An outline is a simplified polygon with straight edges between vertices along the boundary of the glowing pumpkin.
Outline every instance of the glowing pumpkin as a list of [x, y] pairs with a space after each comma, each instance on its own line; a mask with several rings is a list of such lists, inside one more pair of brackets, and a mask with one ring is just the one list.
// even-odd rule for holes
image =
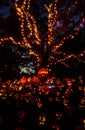
[[40, 83], [40, 81], [38, 77], [34, 76], [32, 79], [32, 83], [36, 83], [36, 84]]
[[38, 73], [38, 77], [41, 78], [46, 78], [49, 74], [49, 73], [48, 69], [43, 68], [39, 70]]
[[28, 79], [23, 76], [20, 80], [20, 81], [22, 84], [26, 83], [27, 80]]

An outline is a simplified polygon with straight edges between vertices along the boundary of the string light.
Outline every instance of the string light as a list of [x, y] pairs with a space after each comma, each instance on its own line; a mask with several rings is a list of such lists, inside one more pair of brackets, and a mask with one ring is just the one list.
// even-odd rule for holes
[[[37, 54], [38, 50], [33, 50], [33, 44], [38, 46], [36, 47], [42, 47], [42, 40], [40, 35], [41, 35], [36, 22], [34, 18], [30, 12], [30, 0], [23, 0], [22, 4], [20, 4], [20, 0], [15, 0], [15, 6], [16, 12], [18, 16], [18, 20], [20, 21], [20, 30], [22, 38], [21, 41], [17, 42], [16, 41], [12, 36], [8, 37], [0, 38], [0, 45], [7, 41], [11, 41], [14, 44], [25, 47], [25, 46], [29, 47], [29, 50], [28, 55], [33, 56], [35, 56], [38, 63], [37, 66], [38, 72], [36, 72], [36, 76], [22, 77], [18, 80], [16, 79], [13, 81], [9, 81], [3, 82], [5, 83], [0, 82], [1, 89], [0, 90], [0, 98], [4, 100], [8, 98], [8, 97], [12, 97], [15, 99], [25, 100], [26, 103], [32, 103], [30, 104], [36, 103], [39, 109], [41, 109], [43, 105], [43, 103], [39, 96], [43, 95], [46, 96], [51, 94], [55, 96], [53, 97], [49, 97], [48, 99], [50, 102], [55, 101], [59, 103], [61, 100], [66, 109], [70, 102], [70, 98], [74, 93], [74, 91], [72, 87], [75, 82], [76, 84], [76, 78], [73, 82], [73, 79], [64, 79], [65, 83], [57, 78], [56, 76], [52, 77], [53, 76], [49, 73], [53, 70], [49, 70], [49, 66], [53, 64], [55, 65], [58, 63], [60, 63], [69, 68], [69, 65], [65, 63], [68, 60], [72, 58], [77, 59], [79, 63], [80, 62], [85, 63], [85, 60], [81, 60], [85, 55], [85, 51], [83, 51], [77, 54], [69, 54], [65, 52], [59, 51], [59, 48], [63, 46], [64, 45], [66, 40], [71, 39], [73, 39], [78, 32], [84, 25], [83, 23], [80, 23], [78, 27], [73, 31], [72, 32], [65, 35], [63, 32], [64, 32], [65, 29], [68, 33], [70, 29], [65, 22], [62, 28], [61, 24], [63, 21], [63, 17], [61, 21], [60, 22], [60, 15], [58, 20], [58, 16], [59, 14], [58, 5], [58, 0], [55, 0], [54, 3], [49, 4], [49, 6], [45, 5], [44, 5], [47, 10], [48, 14], [48, 30], [47, 35], [48, 33], [47, 40], [47, 46], [52, 47], [51, 49], [51, 53], [54, 53], [57, 57], [54, 56], [50, 54], [49, 57], [47, 66], [45, 69], [44, 66], [40, 68], [42, 57], [39, 57], [43, 55], [38, 53]], [[39, 116], [39, 125], [44, 125], [47, 119], [45, 114]], [[81, 100], [80, 99], [79, 109], [81, 109], [85, 108], [84, 105], [84, 94]], [[78, 5], [78, 2], [74, 2], [70, 7], [66, 7], [69, 11], [73, 8], [74, 8], [77, 3]], [[58, 33], [63, 33], [60, 41], [56, 40]], [[56, 113], [56, 120], [61, 118], [63, 114], [59, 113]], [[79, 91], [83, 91], [83, 87], [78, 87]], [[85, 18], [83, 18], [82, 21], [85, 22]], [[58, 129], [59, 129], [59, 126], [54, 127]], [[28, 31], [26, 35], [26, 27]], [[61, 17], [63, 12], [64, 11], [61, 11]], [[46, 54], [48, 50], [47, 49], [45, 54]], [[39, 97], [35, 96], [38, 95]], [[60, 30], [57, 29], [60, 28]], [[56, 42], [56, 43], [53, 42], [57, 41]], [[78, 80], [81, 81], [81, 79]], [[54, 26], [56, 25], [57, 27]], [[53, 90], [56, 89], [55, 91]]]

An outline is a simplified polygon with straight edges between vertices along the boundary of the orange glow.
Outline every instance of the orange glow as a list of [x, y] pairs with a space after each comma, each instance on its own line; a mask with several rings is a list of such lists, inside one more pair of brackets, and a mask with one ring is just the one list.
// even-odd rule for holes
[[40, 83], [40, 79], [39, 81], [38, 77], [34, 76], [32, 79], [32, 83]]
[[41, 78], [46, 78], [44, 77], [48, 76], [49, 72], [48, 73], [48, 69], [43, 68], [39, 70], [38, 73], [38, 77]]
[[22, 77], [20, 80], [20, 81], [22, 84], [26, 83], [27, 79], [28, 78]]
[[30, 76], [27, 80], [28, 83], [31, 83], [31, 78]]
[[11, 82], [11, 80], [8, 80], [8, 81], [6, 82], [9, 86]]
[[46, 85], [42, 85], [44, 86], [39, 86], [39, 90], [46, 95], [50, 94], [49, 93], [49, 87]]

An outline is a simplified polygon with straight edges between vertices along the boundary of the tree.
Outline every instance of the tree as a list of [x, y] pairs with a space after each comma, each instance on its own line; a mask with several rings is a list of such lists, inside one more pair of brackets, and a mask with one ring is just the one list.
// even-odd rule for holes
[[[17, 100], [23, 100], [27, 103], [33, 104], [37, 104], [38, 108], [41, 110], [46, 103], [51, 107], [50, 103], [55, 101], [55, 104], [61, 104], [56, 106], [59, 110], [61, 106], [65, 107], [67, 111], [72, 112], [77, 108], [83, 111], [85, 107], [84, 106], [84, 80], [85, 72], [83, 69], [85, 66], [85, 47], [84, 42], [85, 40], [83, 35], [85, 30], [85, 6], [83, 0], [81, 2], [78, 0], [68, 0], [64, 1], [54, 0], [47, 0], [43, 1], [39, 0], [34, 1], [26, 0], [20, 1], [22, 0], [15, 0], [14, 4], [10, 1], [12, 6], [11, 11], [12, 9], [12, 16], [8, 18], [8, 24], [9, 30], [5, 35], [4, 37], [0, 36], [0, 43], [2, 52], [0, 57], [2, 57], [3, 48], [8, 55], [11, 55], [8, 52], [9, 48], [12, 48], [12, 51], [15, 56], [17, 60], [14, 58], [10, 59], [14, 65], [14, 71], [11, 72], [13, 78], [11, 80], [11, 76], [6, 77], [4, 83], [1, 76], [1, 99], [7, 99], [10, 97]], [[57, 111], [54, 108], [56, 123], [51, 126], [55, 128], [59, 127], [60, 122], [62, 117], [61, 110]], [[41, 114], [39, 118], [40, 122], [39, 126], [45, 123], [47, 118], [45, 114]], [[5, 70], [9, 66], [8, 63], [5, 63]], [[2, 66], [0, 66], [2, 71], [4, 61]], [[11, 69], [8, 69], [7, 75]], [[18, 64], [14, 64], [15, 61]], [[5, 72], [2, 76], [4, 77]], [[51, 111], [50, 108], [48, 113]], [[0, 74], [2, 74], [1, 70]], [[45, 111], [47, 111], [45, 107]], [[73, 111], [71, 111], [71, 107], [72, 109]], [[82, 42], [81, 40], [82, 37]], [[4, 68], [3, 71], [4, 73]]]

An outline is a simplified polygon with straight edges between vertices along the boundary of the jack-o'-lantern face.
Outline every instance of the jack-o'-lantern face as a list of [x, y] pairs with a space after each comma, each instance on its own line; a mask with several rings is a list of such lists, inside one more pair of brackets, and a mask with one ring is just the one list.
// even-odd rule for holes
[[49, 70], [44, 68], [41, 68], [38, 72], [38, 77], [40, 78], [44, 78], [48, 77], [49, 73]]

